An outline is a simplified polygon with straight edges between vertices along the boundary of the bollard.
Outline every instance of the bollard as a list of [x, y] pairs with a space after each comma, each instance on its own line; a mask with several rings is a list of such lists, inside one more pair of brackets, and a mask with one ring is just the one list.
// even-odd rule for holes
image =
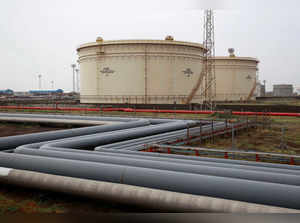
[[188, 125], [187, 130], [187, 145], [191, 144], [190, 143], [190, 130]]
[[199, 143], [201, 146], [202, 142], [202, 123], [200, 123], [200, 129], [199, 127], [200, 131], [200, 138], [198, 139], [200, 139]]
[[211, 124], [211, 141], [214, 145], [214, 122], [212, 119]]
[[229, 159], [228, 152], [225, 152], [224, 157], [225, 159]]
[[232, 125], [232, 149], [235, 149], [236, 145], [235, 147], [235, 134], [234, 125]]
[[295, 162], [294, 157], [291, 157], [290, 161], [290, 165], [295, 165]]
[[247, 127], [246, 128], [247, 134], [249, 137], [249, 119], [247, 114]]
[[260, 162], [260, 158], [258, 154], [256, 154], [256, 162]]

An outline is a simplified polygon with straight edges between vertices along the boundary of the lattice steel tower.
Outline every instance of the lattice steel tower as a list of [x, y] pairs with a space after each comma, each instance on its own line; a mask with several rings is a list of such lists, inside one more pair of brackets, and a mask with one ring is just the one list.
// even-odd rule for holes
[[216, 86], [215, 63], [215, 47], [214, 18], [214, 14], [213, 10], [209, 9], [210, 10], [205, 10], [204, 17], [204, 32], [203, 43], [204, 47], [208, 50], [204, 53], [204, 59], [203, 64], [205, 73], [204, 78], [204, 83], [202, 87], [201, 95], [204, 96], [204, 102], [207, 106], [208, 108], [212, 109], [215, 107], [216, 93]]
[[214, 27], [214, 14], [213, 10], [205, 10], [204, 15], [204, 29], [203, 44], [206, 49], [204, 53], [203, 63], [203, 67], [198, 79], [198, 80], [193, 88], [187, 98], [186, 104], [192, 103], [191, 102], [199, 90], [200, 88], [200, 92], [199, 94], [201, 102], [205, 105], [206, 108], [211, 109], [215, 108], [216, 92], [216, 88], [215, 65], [215, 50]]

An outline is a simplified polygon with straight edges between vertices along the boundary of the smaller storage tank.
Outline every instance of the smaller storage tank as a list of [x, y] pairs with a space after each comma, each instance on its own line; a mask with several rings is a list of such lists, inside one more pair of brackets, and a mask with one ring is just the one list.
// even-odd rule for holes
[[278, 97], [286, 97], [293, 96], [293, 90], [294, 92], [293, 85], [287, 84], [281, 84], [279, 85], [273, 85], [273, 96]]
[[249, 96], [254, 97], [255, 93], [257, 82], [256, 78], [258, 69], [258, 65], [259, 61], [255, 58], [247, 57], [239, 57], [235, 56], [233, 48], [229, 48], [229, 56], [223, 56], [215, 57], [216, 83], [216, 101], [233, 101], [246, 100]]

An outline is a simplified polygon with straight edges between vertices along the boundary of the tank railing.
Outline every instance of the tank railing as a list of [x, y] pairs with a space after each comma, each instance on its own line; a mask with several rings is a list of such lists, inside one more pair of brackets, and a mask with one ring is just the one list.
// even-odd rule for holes
[[[194, 130], [191, 134], [188, 127], [187, 130], [186, 137], [184, 138], [179, 139], [179, 138], [175, 141], [170, 141], [165, 144], [170, 145], [179, 145], [181, 144], [188, 145], [195, 142], [200, 142], [200, 144], [203, 140], [210, 139], [214, 142], [214, 138], [220, 135], [233, 134], [238, 131], [241, 130], [247, 129], [255, 127], [258, 123], [254, 121], [249, 120], [245, 121], [240, 121], [233, 124], [231, 124], [227, 119], [226, 121], [222, 120], [215, 120], [209, 119], [211, 120], [206, 120], [204, 121], [208, 121], [205, 124], [202, 120], [195, 126], [199, 128], [198, 135]], [[219, 121], [224, 123], [223, 127], [220, 127], [216, 128], [216, 123]], [[211, 129], [205, 131], [204, 132], [203, 127], [208, 127]], [[146, 144], [144, 148], [148, 147], [147, 146]]]
[[[79, 97], [83, 100], [96, 100], [94, 101], [100, 100], [104, 101], [108, 103], [117, 102], [128, 103], [132, 104], [133, 103], [144, 103], [146, 99], [148, 104], [149, 103], [154, 103], [158, 101], [175, 102], [179, 104], [184, 104], [188, 96], [189, 95], [183, 95], [177, 94], [175, 95], [155, 95], [147, 96], [147, 98], [143, 95], [100, 95], [82, 95]], [[242, 101], [249, 95], [245, 94], [217, 94], [217, 98], [221, 99], [224, 101], [232, 100], [234, 97], [236, 101]], [[193, 99], [193, 101], [202, 101], [204, 98], [200, 95], [196, 95]]]
[[[49, 111], [75, 111], [98, 112], [122, 112], [135, 113], [139, 112], [144, 113], [163, 113], [184, 114], [202, 114], [209, 115], [217, 113], [221, 114], [225, 114], [225, 112], [223, 111], [218, 111], [196, 110], [166, 110], [148, 109], [144, 109], [122, 108], [94, 108], [72, 107], [60, 107], [56, 105], [57, 106], [51, 107], [46, 107], [14, 106], [0, 106], [0, 109], [5, 110], [34, 110]], [[230, 113], [232, 114], [230, 115], [242, 116], [277, 116], [296, 117], [300, 117], [300, 113], [289, 113], [267, 112], [242, 112], [234, 111]]]
[[180, 152], [186, 152], [193, 151], [195, 156], [200, 156], [200, 152], [215, 153], [220, 154], [224, 154], [224, 159], [229, 159], [229, 154], [234, 154], [251, 155], [246, 157], [249, 158], [255, 157], [256, 162], [261, 162], [261, 156], [276, 157], [280, 157], [289, 159], [289, 164], [291, 165], [295, 165], [295, 159], [300, 159], [300, 155], [293, 155], [285, 154], [273, 153], [259, 152], [253, 151], [231, 150], [225, 150], [209, 148], [190, 147], [188, 146], [179, 146], [156, 144], [147, 144], [149, 145], [145, 145], [145, 152], [161, 152], [170, 154], [174, 153], [178, 154]]

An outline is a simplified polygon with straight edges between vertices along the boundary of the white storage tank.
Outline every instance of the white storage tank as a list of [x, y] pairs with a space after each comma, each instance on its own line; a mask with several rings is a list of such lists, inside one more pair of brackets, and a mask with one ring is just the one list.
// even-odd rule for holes
[[[183, 103], [198, 78], [202, 68], [202, 62], [204, 49], [202, 45], [197, 43], [174, 41], [172, 37], [168, 36], [165, 40], [132, 40], [104, 41], [101, 37], [95, 42], [82, 45], [77, 49], [79, 57], [79, 61], [81, 73], [81, 82], [80, 86], [81, 92], [81, 103], [135, 103], [164, 104]], [[197, 95], [193, 101], [197, 103]]]
[[[229, 51], [229, 56], [225, 57], [215, 57], [216, 81], [216, 91], [217, 101], [235, 101], [246, 100], [250, 95], [252, 100], [254, 97], [257, 84], [256, 76], [257, 78], [258, 65], [259, 61], [255, 58], [247, 57], [237, 57], [234, 53], [234, 49], [230, 48]], [[251, 94], [253, 90], [253, 94]]]
[[[104, 41], [100, 36], [96, 42], [84, 44], [78, 47], [78, 52], [81, 75], [80, 80], [80, 99], [81, 103], [109, 103], [156, 104], [183, 104], [191, 92], [199, 77], [203, 66], [203, 57], [205, 50], [201, 44], [188, 42], [174, 41], [173, 36], [167, 36], [165, 40], [130, 40]], [[233, 49], [229, 49], [230, 55], [227, 57], [215, 57], [216, 73], [216, 100], [221, 101], [229, 101], [245, 100], [256, 85], [256, 77], [258, 60], [254, 58], [242, 57], [235, 57]], [[190, 103], [201, 103], [200, 88]]]

